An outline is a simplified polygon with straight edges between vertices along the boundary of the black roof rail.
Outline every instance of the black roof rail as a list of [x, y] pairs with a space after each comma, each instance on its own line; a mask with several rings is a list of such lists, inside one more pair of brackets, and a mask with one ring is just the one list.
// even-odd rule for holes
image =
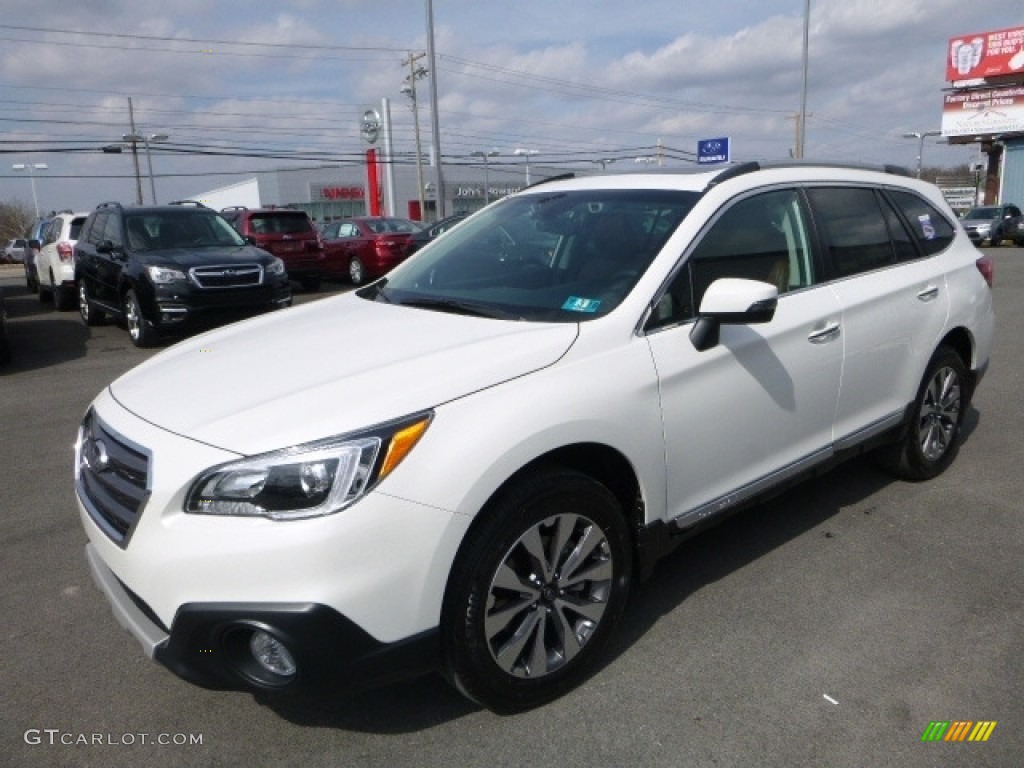
[[249, 209], [245, 206], [228, 206], [221, 209], [221, 212], [236, 211], [243, 211]]
[[207, 208], [207, 206], [200, 201], [188, 199], [183, 199], [169, 202], [168, 205], [185, 206], [191, 206], [201, 208]]
[[123, 206], [120, 202], [114, 201], [97, 204], [96, 208], [97, 210], [105, 208], [122, 208]]
[[576, 178], [576, 174], [573, 172], [568, 172], [566, 173], [557, 175], [539, 180], [524, 187], [523, 190], [537, 187], [548, 183]]
[[879, 172], [906, 177], [914, 177], [908, 168], [891, 164], [876, 164], [848, 162], [820, 161], [801, 159], [788, 159], [777, 161], [750, 161], [737, 164], [724, 170], [713, 178], [706, 186], [704, 192], [723, 182], [742, 175], [764, 169], [808, 167], [837, 168], [855, 170], [865, 170]]

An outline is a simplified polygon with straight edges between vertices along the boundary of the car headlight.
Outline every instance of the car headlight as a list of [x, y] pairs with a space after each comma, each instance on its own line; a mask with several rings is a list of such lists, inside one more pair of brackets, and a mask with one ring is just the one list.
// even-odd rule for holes
[[195, 480], [187, 496], [186, 511], [199, 514], [264, 517], [276, 520], [294, 520], [333, 514], [356, 502], [395, 469], [420, 439], [432, 419], [432, 413], [420, 414], [356, 434], [328, 439], [227, 463], [207, 470]]
[[147, 266], [146, 271], [152, 283], [157, 284], [165, 284], [177, 281], [184, 281], [186, 278], [184, 272], [176, 269], [158, 266]]
[[285, 266], [283, 261], [279, 258], [275, 257], [271, 263], [266, 268], [266, 272], [268, 275], [277, 276], [285, 274]]

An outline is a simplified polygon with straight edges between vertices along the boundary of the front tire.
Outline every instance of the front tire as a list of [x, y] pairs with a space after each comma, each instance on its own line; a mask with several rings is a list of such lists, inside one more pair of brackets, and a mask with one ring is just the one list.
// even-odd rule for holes
[[912, 481], [928, 480], [940, 474], [952, 463], [959, 448], [959, 437], [970, 396], [966, 367], [957, 353], [952, 348], [941, 346], [934, 354], [928, 366], [913, 406], [911, 422], [904, 437], [896, 444], [882, 449], [877, 457], [884, 468], [900, 478]]
[[129, 290], [124, 296], [124, 317], [130, 339], [135, 346], [141, 348], [152, 346], [156, 340], [157, 333], [146, 320], [134, 290]]
[[599, 661], [623, 612], [632, 580], [632, 555], [628, 526], [618, 501], [603, 485], [581, 473], [558, 468], [532, 474], [501, 495], [486, 511], [464, 544], [451, 574], [442, 612], [443, 671], [456, 688], [469, 698], [497, 712], [522, 711], [551, 701], [583, 681]]

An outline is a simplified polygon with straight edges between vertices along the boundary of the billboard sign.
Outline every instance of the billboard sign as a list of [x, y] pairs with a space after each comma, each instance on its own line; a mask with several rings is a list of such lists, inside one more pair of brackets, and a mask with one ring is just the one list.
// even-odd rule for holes
[[1024, 86], [1007, 86], [1003, 87], [954, 91], [945, 95], [941, 129], [942, 135], [946, 137], [969, 136], [979, 136], [1024, 131]]
[[697, 146], [697, 160], [698, 164], [703, 164], [726, 163], [731, 161], [730, 139], [727, 137], [713, 139], [699, 140]]
[[946, 80], [951, 82], [1011, 75], [1024, 75], [1024, 27], [1005, 29], [959, 36], [949, 40], [946, 65]]

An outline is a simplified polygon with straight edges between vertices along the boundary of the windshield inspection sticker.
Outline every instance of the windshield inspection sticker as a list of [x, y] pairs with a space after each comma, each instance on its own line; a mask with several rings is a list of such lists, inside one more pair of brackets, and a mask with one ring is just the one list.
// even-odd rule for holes
[[596, 312], [601, 304], [601, 300], [570, 296], [562, 306], [562, 310], [587, 313], [592, 313]]
[[935, 238], [936, 232], [928, 214], [923, 214], [918, 216], [918, 220], [921, 226], [922, 232], [925, 239], [930, 240]]

